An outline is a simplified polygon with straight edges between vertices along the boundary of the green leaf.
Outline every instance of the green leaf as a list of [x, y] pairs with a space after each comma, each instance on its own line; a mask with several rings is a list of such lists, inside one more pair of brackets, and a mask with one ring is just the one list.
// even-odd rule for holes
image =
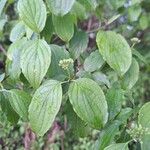
[[65, 59], [69, 59], [70, 57], [68, 51], [62, 47], [55, 45], [50, 45], [52, 53], [52, 59], [50, 67], [47, 74], [48, 74], [49, 77], [52, 78], [63, 81], [68, 75], [67, 71], [66, 71], [59, 66], [59, 61]]
[[128, 147], [128, 143], [116, 143], [118, 144], [113, 144], [105, 148], [104, 150], [129, 150]]
[[114, 10], [119, 8], [123, 6], [126, 2], [126, 0], [118, 0], [120, 1], [116, 0], [108, 0], [108, 3], [112, 6]]
[[150, 112], [150, 102], [149, 102], [145, 104], [144, 104], [140, 110], [139, 112], [138, 121], [139, 125], [140, 125], [145, 128], [150, 128], [150, 114], [149, 116]]
[[5, 77], [5, 73], [1, 74], [0, 75], [0, 82], [2, 82], [3, 81]]
[[113, 142], [114, 140], [115, 135], [118, 134], [119, 130], [120, 123], [119, 121], [115, 121], [110, 125], [108, 126], [100, 132], [100, 136], [96, 143], [95, 148], [95, 150], [102, 150], [107, 146]]
[[86, 58], [84, 64], [84, 69], [89, 72], [92, 72], [101, 68], [104, 63], [104, 61], [102, 57], [97, 50], [93, 52], [92, 52], [89, 57]]
[[76, 17], [82, 20], [87, 18], [86, 10], [84, 6], [78, 2], [76, 0], [72, 8], [71, 13], [72, 14], [76, 15]]
[[114, 86], [108, 90], [106, 96], [107, 104], [108, 102], [109, 117], [110, 120], [114, 119], [115, 116], [121, 111], [122, 105], [124, 98], [124, 91], [122, 89], [115, 86]]
[[141, 6], [138, 4], [131, 6], [128, 10], [128, 16], [130, 21], [132, 22], [137, 21], [142, 11]]
[[9, 96], [7, 95], [9, 95], [8, 91], [4, 91], [2, 94], [0, 91], [0, 98], [1, 108], [3, 112], [4, 112], [7, 118], [7, 120], [13, 124], [16, 124], [18, 122], [19, 116], [18, 115], [11, 106], [9, 100]]
[[8, 48], [7, 56], [6, 65], [7, 73], [11, 76], [9, 77], [13, 80], [18, 80], [20, 76], [21, 72], [21, 65], [20, 63], [21, 59], [20, 61], [21, 57], [21, 53], [24, 46], [27, 41], [26, 38], [22, 38], [24, 39], [21, 39], [17, 41], [10, 45], [9, 50]]
[[127, 71], [123, 77], [122, 82], [122, 87], [125, 89], [130, 89], [134, 86], [138, 79], [139, 73], [139, 66], [137, 61], [133, 58], [132, 61], [132, 63], [128, 71]]
[[7, 1], [8, 0], [0, 0], [0, 17], [2, 13], [2, 12]]
[[149, 19], [147, 15], [148, 14], [142, 14], [142, 15], [139, 20], [139, 24], [142, 30], [146, 30], [144, 29], [148, 28], [149, 24]]
[[19, 0], [18, 5], [18, 9], [21, 20], [31, 29], [36, 32], [38, 32], [38, 33], [42, 31], [45, 25], [46, 19], [46, 7], [43, 1], [44, 0]]
[[118, 116], [117, 117], [117, 121], [118, 119], [121, 123], [126, 124], [127, 120], [131, 115], [133, 112], [134, 111], [130, 108], [128, 107], [123, 109], [122, 109]]
[[79, 0], [80, 3], [85, 6], [87, 10], [95, 10], [99, 3], [98, 0], [85, 0], [87, 1], [83, 0]]
[[31, 101], [31, 96], [25, 92], [20, 90], [15, 89], [11, 89], [13, 90], [10, 90], [9, 101], [12, 107], [20, 117], [24, 119], [26, 122], [28, 119], [28, 108]]
[[103, 57], [103, 59], [107, 61], [107, 62], [110, 66], [112, 68], [116, 71], [117, 71], [119, 75], [122, 75], [126, 73], [129, 68], [131, 64], [132, 56], [131, 50], [128, 44], [124, 38], [124, 37], [119, 34], [116, 33], [112, 31], [99, 31], [97, 35], [96, 40], [99, 50], [99, 51]]
[[55, 15], [58, 16], [63, 16], [67, 14], [71, 9], [75, 1], [76, 0], [68, 0], [70, 1], [66, 0], [46, 0], [49, 10]]
[[150, 141], [149, 143], [150, 135], [146, 135], [146, 134], [142, 137], [141, 142], [141, 150], [148, 150], [150, 146]]
[[20, 22], [16, 24], [12, 30], [10, 34], [10, 41], [14, 42], [20, 39], [24, 36], [26, 31], [25, 28], [24, 24], [21, 22]]
[[49, 43], [53, 34], [54, 30], [52, 19], [52, 17], [50, 14], [47, 18], [45, 27], [42, 32], [43, 33], [41, 33], [43, 37], [44, 35], [45, 40]]
[[35, 88], [38, 87], [46, 74], [47, 71], [50, 65], [51, 61], [51, 52], [50, 47], [44, 40], [40, 40], [40, 39], [38, 40], [28, 41], [26, 45], [24, 47], [23, 51], [21, 55], [21, 65], [22, 71], [24, 75], [32, 86]]
[[74, 59], [77, 59], [80, 55], [81, 54], [85, 51], [88, 45], [89, 40], [88, 37], [87, 33], [86, 33], [82, 31], [79, 31], [75, 32], [75, 33], [73, 37], [69, 43], [69, 50], [71, 54]]
[[31, 103], [29, 107], [29, 118], [32, 130], [35, 132], [36, 132], [37, 135], [42, 136], [48, 131], [52, 124], [60, 108], [62, 99], [62, 90], [61, 83], [57, 81], [53, 80], [48, 80], [50, 81], [45, 82], [42, 86], [38, 88], [33, 97]]
[[138, 59], [139, 57], [139, 61], [140, 60], [146, 64], [147, 64], [147, 62], [146, 58], [142, 55], [141, 54], [140, 52], [134, 49], [132, 51], [133, 55], [135, 55]]
[[74, 111], [70, 103], [67, 103], [66, 105], [65, 103], [65, 107], [67, 105], [67, 106], [66, 110], [67, 109], [65, 112], [67, 115], [68, 124], [70, 125], [71, 130], [76, 137], [83, 137], [87, 136], [90, 130], [89, 126], [77, 116], [77, 115]]
[[93, 81], [93, 80], [85, 78], [81, 78], [74, 81], [71, 84], [69, 88], [69, 98], [74, 110], [80, 118], [86, 122], [92, 127], [99, 129], [104, 126], [107, 121], [108, 117], [107, 108], [107, 104], [105, 98], [105, 96], [103, 92], [96, 82]]
[[100, 72], [94, 72], [92, 75], [93, 80], [99, 84], [100, 85], [104, 85], [104, 84], [108, 87], [110, 88], [110, 82], [107, 76], [104, 74]]
[[68, 14], [62, 17], [60, 16], [54, 16], [53, 14], [52, 18], [54, 27], [56, 33], [62, 40], [67, 42], [71, 40], [70, 39], [73, 37], [74, 31], [74, 19], [72, 15]]

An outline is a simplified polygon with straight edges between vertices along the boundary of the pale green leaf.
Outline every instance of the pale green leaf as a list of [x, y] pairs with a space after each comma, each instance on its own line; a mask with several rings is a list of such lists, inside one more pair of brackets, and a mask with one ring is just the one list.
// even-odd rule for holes
[[100, 85], [104, 85], [104, 84], [108, 87], [110, 88], [110, 82], [107, 76], [101, 72], [97, 72], [99, 71], [95, 72], [92, 74], [92, 76], [93, 80], [99, 84]]
[[142, 15], [139, 20], [139, 24], [142, 30], [146, 30], [144, 29], [148, 28], [149, 24], [149, 18], [147, 14], [142, 14]]
[[66, 15], [71, 9], [75, 1], [76, 0], [46, 0], [49, 10], [55, 15], [60, 16], [58, 15], [62, 16]]
[[84, 69], [89, 72], [92, 72], [96, 70], [100, 69], [100, 66], [101, 68], [104, 63], [104, 61], [102, 57], [98, 51], [95, 51], [91, 53], [90, 56], [85, 59], [84, 65]]
[[129, 69], [125, 74], [123, 77], [122, 82], [122, 87], [125, 89], [130, 89], [134, 86], [138, 79], [139, 75], [139, 66], [137, 61], [133, 58], [132, 61], [132, 63]]
[[103, 92], [96, 82], [93, 81], [93, 80], [85, 78], [81, 78], [72, 82], [69, 88], [69, 98], [74, 110], [80, 118], [86, 122], [92, 127], [99, 129], [104, 126], [107, 121], [108, 117], [107, 108], [107, 103], [105, 99], [105, 96]]
[[149, 102], [145, 104], [144, 104], [140, 110], [139, 112], [138, 121], [139, 125], [140, 125], [144, 128], [150, 128], [150, 114], [149, 116], [150, 112], [150, 102]]
[[22, 38], [24, 39], [21, 39], [17, 41], [10, 45], [10, 46], [7, 53], [6, 67], [7, 73], [11, 76], [9, 77], [13, 80], [18, 80], [20, 76], [21, 72], [21, 63], [20, 65], [21, 53], [23, 48], [27, 40], [25, 39], [27, 38]]
[[16, 24], [12, 30], [10, 34], [10, 41], [14, 42], [20, 39], [24, 36], [25, 32], [26, 32], [24, 24], [21, 22], [20, 22]]
[[32, 86], [35, 88], [38, 87], [46, 74], [51, 62], [51, 53], [50, 46], [43, 40], [39, 40], [41, 39], [37, 40], [28, 41], [26, 45], [24, 46], [23, 51], [21, 55], [21, 68], [24, 75]]
[[73, 58], [76, 59], [85, 51], [88, 45], [88, 40], [89, 42], [88, 36], [85, 32], [81, 31], [77, 31], [77, 33], [76, 31], [73, 37], [69, 43], [69, 50]]
[[149, 150], [150, 146], [150, 135], [146, 134], [142, 137], [141, 142], [141, 150]]
[[126, 73], [130, 66], [131, 65], [132, 55], [130, 47], [126, 41], [123, 36], [112, 31], [99, 31], [97, 35], [96, 40], [99, 50], [99, 51], [103, 57], [103, 59], [107, 61], [107, 62], [110, 66], [112, 68], [116, 71], [117, 71], [119, 75], [122, 75]]
[[2, 13], [2, 12], [7, 1], [8, 0], [0, 0], [0, 17]]
[[128, 143], [116, 143], [118, 144], [113, 144], [105, 148], [104, 150], [129, 150], [128, 145]]
[[46, 19], [46, 7], [43, 1], [44, 0], [19, 0], [18, 5], [18, 7], [19, 15], [22, 21], [30, 28], [34, 31], [39, 33], [40, 32], [42, 31], [45, 25]]
[[26, 121], [28, 120], [28, 108], [31, 101], [31, 96], [25, 92], [20, 90], [14, 89], [13, 88], [10, 92], [9, 99], [9, 101], [12, 107], [20, 117]]
[[54, 80], [50, 80], [46, 82], [42, 85], [42, 86], [38, 88], [33, 97], [31, 103], [29, 107], [29, 118], [32, 130], [35, 132], [36, 132], [37, 135], [42, 136], [48, 131], [52, 124], [60, 108], [62, 99], [62, 88], [60, 82]]
[[0, 75], [0, 82], [2, 82], [3, 81], [5, 77], [5, 73], [1, 74]]
[[136, 21], [137, 21], [142, 11], [142, 9], [140, 5], [138, 4], [131, 6], [128, 11], [128, 15], [129, 19], [131, 22]]
[[69, 14], [66, 15], [62, 17], [60, 16], [54, 16], [53, 14], [52, 18], [55, 31], [55, 32], [62, 40], [67, 42], [71, 40], [70, 39], [73, 37], [74, 31], [74, 20], [73, 16], [72, 16]]

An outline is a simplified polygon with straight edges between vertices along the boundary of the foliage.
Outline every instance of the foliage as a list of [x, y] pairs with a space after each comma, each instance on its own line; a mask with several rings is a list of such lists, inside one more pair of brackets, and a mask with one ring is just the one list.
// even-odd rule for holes
[[[23, 141], [25, 149], [60, 149], [111, 150], [140, 150], [148, 150], [150, 146], [150, 114], [149, 92], [150, 54], [150, 31], [150, 1], [148, 0], [44, 0], [0, 0], [0, 80], [1, 128], [6, 127], [6, 131], [2, 132], [0, 139], [1, 148], [23, 149]], [[16, 141], [7, 141], [8, 132], [10, 132], [9, 138], [16, 131]], [[14, 142], [19, 143], [17, 147], [14, 146]], [[20, 136], [21, 141], [17, 139]]]

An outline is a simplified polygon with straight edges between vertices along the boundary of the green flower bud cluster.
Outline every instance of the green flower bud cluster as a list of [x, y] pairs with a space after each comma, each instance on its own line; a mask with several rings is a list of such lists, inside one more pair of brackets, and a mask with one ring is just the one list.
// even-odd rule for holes
[[135, 44], [140, 43], [140, 40], [137, 38], [135, 37], [131, 39], [131, 42]]
[[130, 135], [135, 141], [140, 140], [141, 142], [141, 138], [145, 135], [149, 135], [148, 134], [150, 135], [150, 129], [149, 128], [145, 128], [140, 125], [138, 126], [140, 127], [131, 128], [133, 129], [128, 130], [128, 132]]
[[62, 69], [67, 70], [69, 67], [69, 65], [73, 64], [74, 60], [73, 62], [73, 59], [69, 58], [70, 59], [64, 59], [59, 61], [59, 65]]

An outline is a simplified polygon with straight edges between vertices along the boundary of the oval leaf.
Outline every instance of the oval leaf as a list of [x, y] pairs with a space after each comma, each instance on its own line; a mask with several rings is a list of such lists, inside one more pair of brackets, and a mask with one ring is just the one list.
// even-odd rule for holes
[[116, 143], [118, 144], [113, 144], [105, 148], [104, 150], [129, 150], [128, 147], [128, 143]]
[[54, 14], [52, 18], [54, 27], [56, 33], [63, 41], [67, 41], [67, 42], [73, 37], [74, 31], [74, 20], [72, 16], [68, 14], [69, 15], [62, 16], [64, 17], [58, 16], [54, 16]]
[[48, 130], [51, 126], [59, 110], [61, 105], [62, 95], [62, 88], [60, 82], [53, 80], [49, 80], [40, 87], [37, 90], [34, 95], [33, 98], [29, 107], [29, 118], [31, 126], [31, 127], [39, 136], [43, 136]]
[[25, 32], [26, 32], [24, 24], [21, 22], [20, 22], [16, 24], [12, 30], [10, 34], [10, 41], [14, 42], [20, 39], [24, 36]]
[[21, 57], [21, 65], [22, 71], [24, 75], [32, 86], [36, 88], [37, 87], [39, 86], [47, 71], [50, 65], [51, 59], [51, 51], [49, 45], [43, 40], [32, 40], [34, 41], [29, 41], [24, 47]]
[[31, 101], [31, 96], [23, 91], [17, 90], [18, 89], [14, 89], [10, 91], [9, 100], [10, 103], [12, 107], [17, 113], [18, 115], [26, 121], [28, 120], [28, 108]]
[[34, 31], [37, 32], [38, 32], [42, 31], [45, 25], [46, 19], [46, 7], [43, 1], [44, 0], [19, 0], [18, 5], [18, 9], [20, 17], [25, 24]]
[[131, 50], [128, 44], [124, 38], [124, 37], [119, 34], [114, 33], [116, 32], [110, 31], [99, 31], [96, 38], [97, 46], [98, 44], [99, 51], [103, 57], [107, 62], [110, 66], [112, 68], [116, 71], [117, 71], [119, 75], [122, 75], [126, 73], [129, 68], [131, 64], [132, 55]]
[[108, 117], [107, 108], [107, 104], [105, 98], [105, 96], [103, 92], [96, 82], [92, 81], [94, 80], [83, 78], [76, 80], [70, 85], [69, 90], [69, 98], [74, 110], [80, 118], [86, 122], [87, 122], [93, 127], [97, 129], [99, 129], [104, 126], [104, 125], [107, 121]]
[[117, 135], [119, 131], [119, 127], [121, 123], [120, 122], [116, 120], [117, 121], [112, 122], [111, 125], [107, 126], [105, 129], [100, 132], [100, 136], [96, 143], [95, 148], [95, 150], [102, 150], [107, 146], [113, 142], [116, 135], [116, 133]]
[[138, 119], [139, 124], [143, 127], [146, 128], [150, 128], [150, 114], [149, 116], [150, 112], [150, 102], [149, 102], [145, 104], [144, 105], [141, 109], [140, 108]]
[[69, 49], [71, 54], [74, 59], [77, 59], [86, 49], [88, 45], [89, 40], [88, 38], [88, 34], [82, 31], [78, 31], [80, 32], [76, 32], [73, 37], [69, 43]]
[[130, 89], [134, 86], [138, 79], [139, 73], [139, 66], [137, 61], [133, 58], [132, 61], [132, 63], [128, 71], [127, 71], [123, 77], [122, 82], [122, 87], [125, 89]]
[[104, 63], [104, 61], [102, 57], [99, 53], [98, 51], [95, 51], [91, 53], [90, 56], [85, 59], [84, 65], [84, 69], [89, 72], [92, 72], [99, 69], [101, 66], [102, 68], [102, 66]]
[[46, 0], [47, 4], [49, 8], [52, 13], [58, 16], [58, 15], [63, 16], [68, 13], [71, 9], [75, 1], [76, 0]]
[[25, 38], [21, 38], [23, 39], [18, 40], [11, 44], [8, 50], [7, 55], [6, 66], [7, 72], [12, 80], [18, 80], [20, 76], [21, 72], [21, 63], [20, 65], [21, 53], [23, 48], [27, 41], [27, 39]]

